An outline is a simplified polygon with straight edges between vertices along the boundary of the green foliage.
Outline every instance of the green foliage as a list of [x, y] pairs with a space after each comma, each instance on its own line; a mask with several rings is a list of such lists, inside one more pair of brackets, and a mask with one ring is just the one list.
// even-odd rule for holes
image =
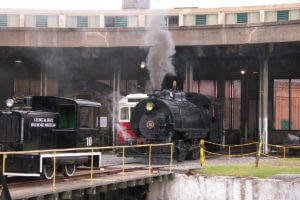
[[300, 174], [300, 172], [299, 168], [290, 168], [270, 167], [265, 167], [267, 166], [257, 168], [253, 167], [238, 166], [230, 165], [226, 166], [222, 165], [223, 166], [211, 166], [201, 169], [196, 170], [197, 173], [203, 174], [218, 175], [237, 176], [254, 177], [265, 178], [273, 175], [280, 174]]

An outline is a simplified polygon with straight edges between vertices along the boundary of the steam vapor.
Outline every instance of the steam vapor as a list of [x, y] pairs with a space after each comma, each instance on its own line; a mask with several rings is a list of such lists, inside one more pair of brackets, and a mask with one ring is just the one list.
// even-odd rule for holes
[[176, 75], [172, 62], [173, 56], [175, 53], [175, 46], [170, 33], [168, 29], [163, 29], [164, 21], [164, 16], [154, 16], [150, 18], [150, 26], [146, 28], [145, 41], [146, 45], [150, 47], [147, 57], [147, 68], [149, 72], [150, 76], [151, 85], [154, 90], [161, 90], [162, 81], [166, 75]]

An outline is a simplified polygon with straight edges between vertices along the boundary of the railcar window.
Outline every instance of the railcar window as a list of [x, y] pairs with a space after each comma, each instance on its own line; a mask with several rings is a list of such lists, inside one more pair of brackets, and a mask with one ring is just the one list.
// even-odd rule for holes
[[75, 128], [75, 107], [73, 106], [61, 106], [60, 109], [60, 120], [59, 127], [62, 128]]
[[129, 107], [122, 107], [120, 111], [120, 120], [129, 120]]
[[98, 112], [98, 108], [86, 106], [81, 106], [80, 109], [80, 128], [96, 128], [97, 126], [97, 120]]

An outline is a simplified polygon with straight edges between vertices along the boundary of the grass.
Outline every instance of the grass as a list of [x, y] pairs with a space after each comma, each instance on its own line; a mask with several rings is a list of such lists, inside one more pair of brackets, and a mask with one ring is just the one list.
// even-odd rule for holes
[[280, 174], [300, 174], [300, 169], [298, 168], [286, 168], [272, 167], [266, 166], [257, 168], [253, 167], [243, 166], [225, 165], [222, 165], [218, 166], [211, 166], [201, 169], [195, 171], [201, 174], [220, 175], [234, 176], [253, 177], [265, 178], [273, 175]]

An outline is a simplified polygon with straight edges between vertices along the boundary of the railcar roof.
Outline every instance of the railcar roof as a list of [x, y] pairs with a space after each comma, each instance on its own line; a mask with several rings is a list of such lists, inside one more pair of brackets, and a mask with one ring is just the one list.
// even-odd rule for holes
[[102, 105], [98, 102], [90, 101], [91, 100], [79, 99], [75, 99], [64, 97], [48, 96], [32, 96], [32, 99], [37, 99], [35, 98], [42, 99], [50, 99], [65, 100], [76, 104], [80, 106], [88, 106], [99, 107]]

